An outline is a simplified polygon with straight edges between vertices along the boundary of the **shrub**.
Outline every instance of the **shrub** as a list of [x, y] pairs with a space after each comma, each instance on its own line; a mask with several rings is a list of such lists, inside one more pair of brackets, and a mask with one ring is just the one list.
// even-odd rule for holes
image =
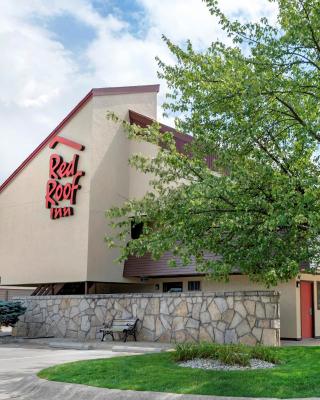
[[235, 365], [250, 366], [250, 359], [254, 358], [274, 363], [278, 363], [279, 361], [275, 349], [268, 347], [257, 345], [259, 346], [247, 346], [240, 344], [230, 344], [222, 345], [214, 343], [203, 342], [199, 343], [185, 343], [176, 345], [176, 350], [173, 354], [176, 361], [185, 361], [197, 358], [210, 358], [218, 360], [223, 363], [230, 365]]
[[17, 322], [20, 316], [24, 314], [26, 310], [26, 307], [22, 306], [20, 302], [10, 301], [0, 301], [0, 327], [3, 326], [14, 326]]

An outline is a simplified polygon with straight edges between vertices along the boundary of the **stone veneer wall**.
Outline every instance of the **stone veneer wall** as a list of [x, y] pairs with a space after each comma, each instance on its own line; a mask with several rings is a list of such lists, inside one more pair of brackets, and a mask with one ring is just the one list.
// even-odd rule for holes
[[123, 294], [24, 297], [19, 299], [27, 306], [27, 311], [14, 329], [14, 336], [53, 336], [63, 338], [72, 338], [80, 340], [87, 340], [98, 339], [101, 335], [97, 332], [103, 322], [111, 322], [113, 318], [139, 318], [138, 333], [138, 340], [170, 342], [199, 341], [214, 341], [218, 343], [243, 343], [253, 345], [257, 343], [275, 346], [279, 345], [280, 337], [280, 324], [279, 293], [272, 291], [254, 291], [250, 292], [238, 292], [212, 293], [208, 292]]

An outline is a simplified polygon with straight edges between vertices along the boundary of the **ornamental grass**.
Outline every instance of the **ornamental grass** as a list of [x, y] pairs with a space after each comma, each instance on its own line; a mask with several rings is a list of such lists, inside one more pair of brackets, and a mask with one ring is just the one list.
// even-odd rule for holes
[[201, 358], [204, 359], [214, 359], [228, 365], [233, 365], [250, 366], [250, 359], [257, 359], [277, 364], [280, 362], [275, 349], [270, 347], [260, 345], [254, 346], [248, 346], [241, 344], [220, 344], [214, 343], [202, 342], [200, 343], [187, 343], [177, 344], [173, 355], [176, 362], [184, 361]]

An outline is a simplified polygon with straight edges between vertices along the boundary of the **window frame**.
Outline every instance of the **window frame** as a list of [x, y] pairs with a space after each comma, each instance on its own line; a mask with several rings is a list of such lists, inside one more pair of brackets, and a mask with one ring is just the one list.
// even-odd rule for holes
[[[195, 280], [191, 281], [188, 281], [188, 291], [193, 292], [198, 291], [196, 292], [201, 291], [201, 281], [199, 280]], [[194, 288], [197, 287], [199, 288]]]
[[[165, 293], [170, 293], [170, 291], [170, 290], [175, 288], [174, 287], [174, 285], [177, 285], [177, 289], [182, 289], [179, 291], [172, 291], [171, 293], [179, 293], [183, 292], [183, 281], [169, 281], [167, 282], [162, 282], [162, 292]], [[166, 290], [165, 289], [165, 285], [173, 285], [170, 289]]]

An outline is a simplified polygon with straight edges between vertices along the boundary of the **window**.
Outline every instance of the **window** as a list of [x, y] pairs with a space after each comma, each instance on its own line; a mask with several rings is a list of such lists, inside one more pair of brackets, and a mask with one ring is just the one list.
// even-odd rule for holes
[[188, 291], [199, 291], [201, 290], [200, 281], [188, 281]]
[[183, 283], [181, 282], [164, 282], [163, 285], [163, 292], [182, 292], [183, 290]]
[[320, 282], [317, 282], [317, 309], [320, 310]]
[[142, 233], [143, 231], [143, 222], [137, 223], [133, 220], [131, 222], [131, 238], [134, 239], [138, 239]]

